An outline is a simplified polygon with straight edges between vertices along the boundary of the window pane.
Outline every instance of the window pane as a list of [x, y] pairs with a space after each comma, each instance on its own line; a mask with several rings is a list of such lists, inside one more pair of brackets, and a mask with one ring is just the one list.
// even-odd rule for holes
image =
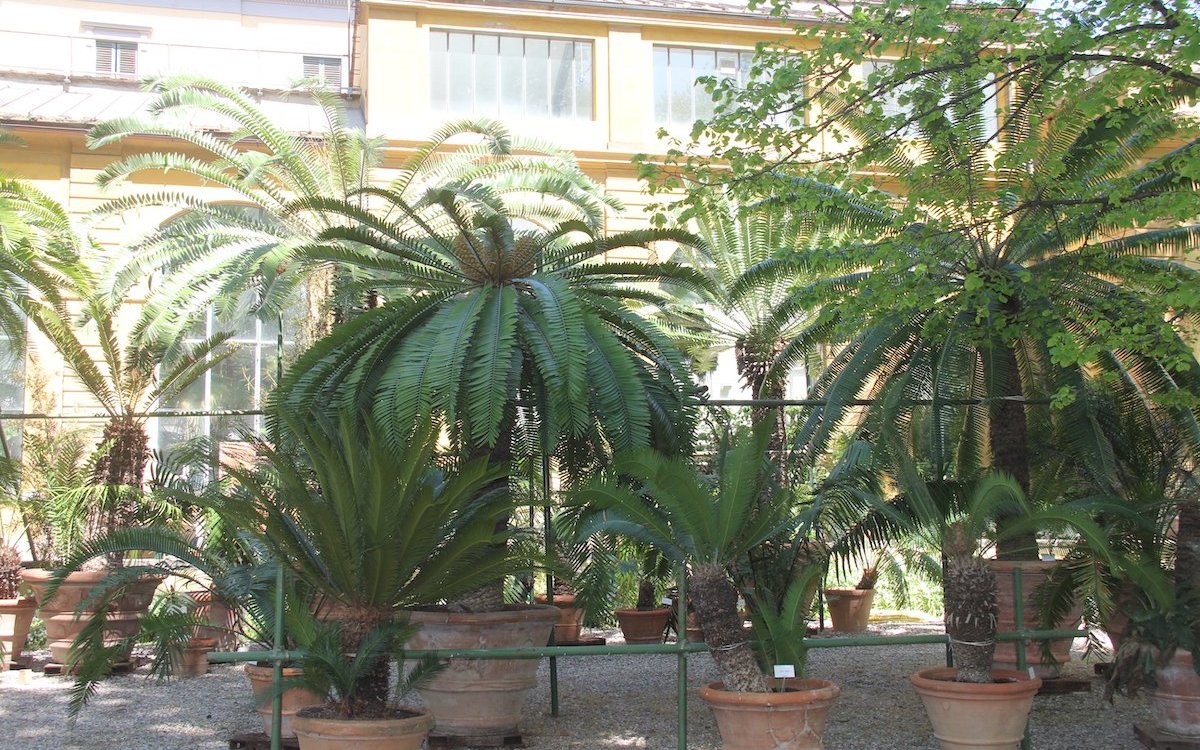
[[[717, 54], [711, 51], [698, 50], [693, 53], [694, 81], [702, 77], [711, 77], [717, 74], [716, 62]], [[713, 99], [704, 86], [697, 82], [693, 86], [693, 98], [695, 105], [693, 120], [711, 117], [714, 109], [713, 104]], [[728, 56], [725, 61], [730, 64], [730, 73], [736, 74], [736, 69], [732, 68], [733, 56]], [[725, 74], [724, 69], [720, 73]]]
[[672, 47], [669, 51], [670, 88], [669, 122], [677, 124], [690, 124], [693, 120], [692, 94], [694, 78], [691, 66], [691, 50]]
[[472, 34], [450, 33], [448, 37], [448, 106], [451, 111], [460, 112], [471, 112], [474, 95], [473, 88], [472, 43]]
[[551, 115], [557, 118], [574, 116], [574, 52], [572, 43], [559, 40], [551, 40], [549, 46], [549, 60], [551, 91]]
[[475, 35], [475, 97], [474, 112], [484, 114], [498, 114], [498, 74], [497, 65], [499, 53], [499, 37], [491, 35]]
[[574, 43], [576, 83], [575, 81], [575, 115], [580, 118], [591, 119], [592, 115], [592, 83], [593, 79], [591, 49], [591, 45], [586, 43]]
[[448, 42], [446, 32], [430, 32], [430, 75], [431, 107], [436, 111], [443, 111], [448, 107], [447, 92], [447, 46]]
[[522, 38], [512, 37], [500, 37], [500, 61], [501, 115], [519, 117], [524, 115], [524, 85], [525, 81], [524, 66], [524, 44]]
[[668, 49], [661, 47], [655, 47], [653, 51], [655, 123], [669, 123], [669, 107], [670, 87]]
[[547, 118], [550, 114], [549, 89], [549, 40], [529, 38], [525, 40], [526, 76], [526, 116]]

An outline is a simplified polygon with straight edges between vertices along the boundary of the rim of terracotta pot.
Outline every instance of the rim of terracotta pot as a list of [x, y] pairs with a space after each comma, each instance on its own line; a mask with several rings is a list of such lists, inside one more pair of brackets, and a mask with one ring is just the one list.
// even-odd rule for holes
[[325, 709], [329, 704], [316, 705], [298, 709], [292, 720], [293, 728], [303, 733], [306, 724], [320, 725], [322, 734], [326, 736], [344, 734], [358, 737], [365, 734], [382, 736], [428, 732], [435, 726], [435, 719], [429, 711], [419, 707], [404, 705], [395, 707], [415, 715], [400, 718], [378, 719], [349, 719], [314, 716], [309, 714]]
[[36, 597], [32, 596], [24, 596], [13, 599], [0, 599], [0, 608], [36, 608]]
[[825, 598], [836, 597], [863, 597], [874, 593], [875, 589], [824, 589]]
[[[81, 581], [98, 582], [107, 577], [111, 571], [106, 568], [101, 570], [77, 570], [69, 574], [64, 582], [76, 583]], [[55, 570], [43, 568], [26, 568], [21, 571], [22, 578], [31, 583], [48, 583], [54, 574]]]
[[918, 691], [958, 696], [965, 699], [973, 697], [986, 700], [1008, 696], [1018, 696], [1037, 692], [1043, 683], [1039, 676], [1031, 678], [1028, 673], [1013, 670], [993, 669], [992, 673], [993, 679], [1004, 681], [989, 683], [968, 683], [955, 681], [956, 668], [939, 667], [922, 670], [910, 676], [910, 681]]
[[[573, 594], [555, 594], [552, 604], [557, 607], [574, 607], [577, 601], [577, 595]], [[547, 597], [545, 594], [539, 594], [535, 596], [535, 602], [539, 604], [548, 604]]]
[[536, 604], [510, 604], [499, 610], [488, 612], [453, 612], [443, 605], [417, 608], [408, 611], [410, 620], [423, 624], [454, 623], [458, 624], [469, 623], [490, 624], [518, 622], [558, 621], [558, 608], [550, 605]]
[[659, 615], [665, 612], [669, 613], [673, 611], [673, 607], [656, 607], [656, 608], [644, 610], [635, 608], [621, 608], [614, 610], [614, 614], [620, 615], [622, 614], [636, 616], [646, 616]]
[[699, 695], [706, 702], [724, 705], [741, 705], [774, 706], [795, 705], [835, 700], [841, 694], [841, 687], [830, 681], [817, 678], [789, 678], [782, 680], [770, 678], [772, 687], [783, 681], [788, 690], [784, 692], [737, 692], [725, 690], [722, 682], [718, 681], [710, 683], [701, 689]]
[[[244, 665], [244, 670], [251, 679], [259, 679], [269, 681], [273, 679], [273, 666], [261, 666], [247, 661]], [[283, 669], [283, 675], [289, 677], [295, 677], [300, 675], [304, 672], [301, 668], [284, 666]]]

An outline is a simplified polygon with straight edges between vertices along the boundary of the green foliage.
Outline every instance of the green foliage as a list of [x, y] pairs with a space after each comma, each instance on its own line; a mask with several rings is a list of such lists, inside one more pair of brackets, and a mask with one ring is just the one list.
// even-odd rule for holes
[[1193, 665], [1200, 665], [1200, 640], [1196, 637], [1200, 627], [1200, 605], [1194, 594], [1176, 594], [1172, 593], [1166, 601], [1148, 602], [1143, 598], [1140, 606], [1131, 607], [1128, 611], [1130, 621], [1113, 661], [1105, 689], [1105, 697], [1111, 701], [1115, 692], [1131, 698], [1135, 697], [1144, 689], [1152, 689], [1157, 686], [1156, 676], [1158, 669], [1167, 665], [1178, 649], [1192, 654]]
[[344, 719], [389, 718], [390, 705], [375, 705], [362, 694], [362, 687], [380, 663], [396, 662], [397, 682], [390, 692], [397, 703], [406, 695], [422, 686], [445, 666], [434, 657], [425, 657], [407, 670], [404, 645], [416, 631], [416, 627], [405, 621], [395, 620], [376, 625], [359, 640], [356, 652], [345, 653], [345, 625], [341, 623], [313, 621], [312, 625], [315, 634], [306, 647], [300, 676], [287, 679], [278, 687], [281, 692], [299, 686], [327, 696], [331, 707]]

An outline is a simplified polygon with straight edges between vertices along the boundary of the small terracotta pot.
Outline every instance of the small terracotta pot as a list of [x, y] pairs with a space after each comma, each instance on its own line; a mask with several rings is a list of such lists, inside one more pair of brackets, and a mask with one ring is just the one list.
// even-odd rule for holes
[[1165, 732], [1189, 738], [1200, 738], [1200, 675], [1196, 674], [1192, 654], [1183, 650], [1177, 650], [1165, 667], [1158, 668], [1156, 672], [1157, 687], [1149, 693], [1149, 701], [1156, 714], [1158, 725]]
[[712, 683], [700, 690], [700, 697], [712, 708], [722, 739], [724, 750], [775, 750], [780, 747], [789, 750], [819, 750], [824, 747], [821, 741], [829, 708], [841, 692], [838, 686], [829, 681], [817, 679], [771, 679], [773, 689], [783, 684], [785, 691], [758, 693], [725, 691], [721, 682]]
[[19, 660], [26, 645], [32, 619], [36, 610], [36, 601], [32, 596], [14, 599], [0, 599], [0, 672], [7, 671], [10, 663]]
[[1015, 750], [1021, 743], [1034, 696], [1043, 684], [1040, 678], [1031, 678], [1025, 673], [1007, 670], [993, 670], [994, 683], [980, 684], [954, 682], [956, 670], [952, 668], [933, 668], [916, 673], [909, 678], [922, 700], [942, 750]]
[[685, 636], [687, 642], [704, 642], [704, 629], [700, 626], [698, 616], [693, 612], [689, 611], [687, 615], [686, 622]]
[[[272, 721], [273, 667], [246, 664], [245, 669], [255, 700], [256, 710], [260, 715], [264, 733], [270, 734]], [[303, 688], [290, 688], [282, 694], [282, 737], [292, 737], [297, 736], [291, 722], [301, 708], [325, 704], [325, 696]], [[284, 680], [297, 678], [303, 673], [301, 669], [284, 667], [283, 672]]]
[[868, 628], [869, 617], [875, 593], [873, 589], [829, 589], [824, 592], [833, 631], [849, 633], [864, 633]]
[[432, 715], [417, 708], [403, 707], [413, 716], [393, 719], [343, 719], [321, 718], [310, 714], [319, 713], [318, 706], [299, 710], [292, 720], [301, 750], [420, 750], [435, 721]]
[[[577, 598], [574, 594], [555, 594], [552, 604], [559, 610], [558, 619], [554, 628], [554, 638], [556, 643], [574, 643], [579, 641], [582, 633], [582, 623], [584, 612], [576, 606]], [[534, 600], [539, 604], [548, 604], [547, 595], [537, 595]]]
[[629, 609], [617, 609], [615, 613], [624, 636], [625, 644], [656, 644], [664, 642], [665, 631], [667, 623], [673, 611], [671, 607], [665, 607], [647, 610]]
[[182, 677], [195, 677], [207, 674], [209, 668], [208, 655], [211, 651], [215, 650], [218, 644], [218, 640], [211, 638], [192, 638], [185, 646], [173, 665], [175, 673]]

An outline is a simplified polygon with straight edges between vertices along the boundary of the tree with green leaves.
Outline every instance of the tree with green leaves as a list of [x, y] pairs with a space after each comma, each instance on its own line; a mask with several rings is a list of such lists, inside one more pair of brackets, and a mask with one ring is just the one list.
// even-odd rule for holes
[[[810, 393], [828, 403], [807, 413], [797, 438], [813, 458], [847, 421], [876, 437], [900, 432], [921, 443], [933, 476], [972, 475], [981, 464], [1014, 477], [1025, 493], [1030, 493], [1030, 418], [1042, 434], [1056, 434], [1058, 449], [1093, 463], [1098, 471], [1111, 471], [1111, 451], [1087, 399], [1077, 397], [1098, 382], [1131, 404], [1166, 410], [1179, 423], [1193, 451], [1200, 447], [1200, 366], [1181, 333], [1200, 312], [1200, 276], [1178, 259], [1198, 246], [1200, 225], [1179, 222], [1200, 213], [1200, 196], [1186, 167], [1196, 146], [1196, 131], [1164, 106], [1155, 117], [1117, 106], [1098, 116], [1078, 98], [1035, 77], [1015, 87], [1015, 98], [1037, 104], [1010, 110], [996, 151], [987, 147], [983, 113], [966, 103], [922, 120], [912, 140], [881, 138], [882, 124], [866, 111], [845, 110], [845, 127], [862, 142], [877, 142], [877, 160], [900, 186], [896, 193], [864, 188], [858, 201], [874, 205], [879, 219], [854, 239], [803, 257], [805, 269], [817, 264], [821, 278], [798, 288], [783, 311], [794, 305], [820, 311], [808, 329], [794, 339], [775, 364], [776, 377], [820, 340], [840, 348]], [[798, 180], [795, 189], [772, 199], [798, 209], [838, 210], [837, 203]], [[797, 264], [786, 259], [760, 265], [755, 274], [791, 277]], [[1186, 144], [1162, 155], [1154, 150], [1174, 138]], [[871, 405], [857, 410], [854, 399], [875, 399]]]

